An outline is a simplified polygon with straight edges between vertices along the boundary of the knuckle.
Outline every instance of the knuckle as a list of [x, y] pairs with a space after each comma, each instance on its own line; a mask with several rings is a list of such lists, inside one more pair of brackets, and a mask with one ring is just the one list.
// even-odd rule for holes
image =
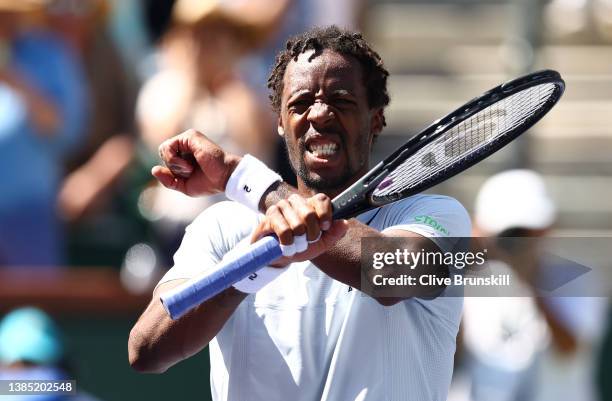
[[292, 202], [301, 202], [303, 198], [300, 195], [296, 194], [291, 194], [288, 198], [289, 201]]
[[291, 225], [292, 232], [296, 234], [297, 235], [301, 235], [305, 233], [306, 231], [306, 224], [303, 222], [297, 222]]
[[285, 225], [286, 226], [277, 226], [275, 232], [277, 236], [281, 239], [286, 242], [290, 242], [290, 241], [292, 237], [292, 231], [289, 227]]
[[313, 221], [317, 219], [317, 215], [314, 209], [310, 208], [309, 208], [301, 210], [303, 211], [301, 215], [304, 220], [312, 222]]
[[163, 156], [167, 151], [170, 147], [168, 140], [166, 140], [160, 144], [158, 148], [158, 151], [159, 155], [163, 157]]
[[270, 217], [271, 216], [276, 214], [279, 213], [279, 207], [276, 205], [271, 205], [266, 211], [266, 216]]
[[323, 202], [328, 202], [330, 201], [330, 197], [323, 193], [319, 193], [314, 196], [316, 201]]
[[185, 136], [192, 136], [199, 135], [200, 133], [200, 132], [193, 128], [189, 128], [184, 132]]
[[290, 204], [287, 200], [283, 199], [278, 202], [277, 202], [276, 206], [280, 209], [286, 209], [286, 208], [290, 207]]

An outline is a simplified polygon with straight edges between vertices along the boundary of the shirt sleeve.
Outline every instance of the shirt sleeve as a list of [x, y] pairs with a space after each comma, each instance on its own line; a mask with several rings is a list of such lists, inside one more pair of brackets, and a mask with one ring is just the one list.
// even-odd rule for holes
[[463, 206], [456, 200], [450, 197], [434, 195], [423, 195], [410, 198], [405, 201], [392, 204], [385, 216], [384, 231], [395, 230], [406, 230], [430, 238], [444, 251], [449, 251], [453, 249], [459, 238], [471, 237], [471, 223], [469, 215]]
[[237, 245], [241, 240], [249, 235], [259, 222], [260, 215], [235, 202], [220, 202], [208, 208], [197, 217], [186, 229], [181, 244], [175, 254], [173, 267], [162, 277], [157, 286], [167, 282], [179, 279], [189, 279], [209, 269], [213, 269], [221, 260], [226, 253]]

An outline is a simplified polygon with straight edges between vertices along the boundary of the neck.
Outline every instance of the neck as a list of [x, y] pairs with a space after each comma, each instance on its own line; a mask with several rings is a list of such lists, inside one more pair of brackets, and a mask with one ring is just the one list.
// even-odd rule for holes
[[318, 190], [308, 187], [299, 176], [297, 179], [297, 187], [299, 194], [305, 197], [310, 197], [318, 193], [324, 193], [332, 199], [339, 195], [341, 193], [348, 188], [363, 176], [367, 173], [369, 164], [366, 162], [363, 169], [357, 173], [343, 185], [336, 188], [331, 188], [323, 190]]

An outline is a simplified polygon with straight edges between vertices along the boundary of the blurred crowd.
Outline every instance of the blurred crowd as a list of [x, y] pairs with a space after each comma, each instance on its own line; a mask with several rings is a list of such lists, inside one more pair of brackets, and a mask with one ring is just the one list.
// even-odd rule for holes
[[332, 3], [283, 0], [270, 1], [158, 0], [137, 1], [89, 0], [1, 0], [0, 7], [0, 166], [4, 191], [0, 201], [0, 265], [8, 268], [31, 267], [58, 268], [65, 266], [120, 266], [131, 245], [144, 243], [158, 254], [156, 261], [166, 267], [183, 227], [216, 198], [192, 199], [163, 189], [150, 179], [149, 168], [157, 162], [157, 147], [165, 139], [193, 126], [236, 153], [251, 153], [283, 172], [286, 179], [292, 179], [267, 103], [266, 80], [276, 51], [286, 36], [320, 24], [333, 22], [353, 28], [359, 3], [351, 0]]
[[[143, 271], [150, 275], [146, 284], [154, 282], [159, 272], [171, 265], [171, 258], [186, 225], [205, 208], [223, 197], [193, 199], [162, 188], [149, 175], [150, 168], [158, 163], [157, 146], [165, 139], [193, 126], [232, 152], [253, 154], [278, 170], [289, 183], [293, 178], [267, 102], [266, 80], [275, 54], [287, 36], [317, 25], [337, 24], [349, 28], [359, 28], [364, 4], [358, 0], [0, 0], [0, 256], [0, 269], [60, 269], [84, 266], [107, 266], [127, 270], [121, 274], [129, 288], [149, 291], [133, 280], [141, 280]], [[479, 401], [563, 400], [582, 401], [612, 400], [608, 367], [612, 362], [611, 328], [606, 328], [606, 300], [590, 298], [558, 299], [547, 302], [529, 298], [467, 299], [456, 377], [451, 394], [452, 400]], [[522, 170], [495, 177], [483, 187], [475, 209], [476, 235], [497, 236], [520, 235], [545, 238], [555, 221], [555, 209], [538, 174]], [[61, 343], [52, 319], [39, 311], [27, 308], [7, 316], [0, 327], [0, 374], [16, 367], [29, 374], [67, 375], [62, 364]], [[554, 0], [548, 15], [578, 16], [597, 9], [597, 28], [610, 35], [611, 1], [587, 1]], [[512, 194], [510, 205], [529, 205], [506, 220], [501, 219], [506, 211], [494, 209]], [[590, 25], [559, 25], [577, 35]], [[525, 193], [507, 193], [508, 188], [524, 187]], [[538, 215], [539, 222], [524, 217]]]

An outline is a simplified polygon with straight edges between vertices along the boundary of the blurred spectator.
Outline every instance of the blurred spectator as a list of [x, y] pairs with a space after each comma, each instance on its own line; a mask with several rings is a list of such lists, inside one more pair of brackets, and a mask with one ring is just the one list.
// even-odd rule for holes
[[83, 127], [87, 117], [87, 104], [86, 85], [81, 68], [72, 51], [56, 36], [35, 23], [40, 17], [46, 2], [30, 0], [17, 1], [1, 0], [0, 5], [0, 137], [0, 168], [2, 184], [2, 195], [0, 199], [0, 266], [30, 265], [35, 266], [60, 266], [65, 262], [62, 253], [62, 230], [55, 212], [55, 205], [59, 182], [62, 176], [62, 166], [67, 156], [83, 138]]
[[58, 197], [59, 212], [68, 223], [68, 250], [69, 262], [73, 265], [112, 265], [119, 266], [124, 253], [133, 242], [140, 240], [142, 235], [141, 222], [134, 218], [135, 214], [126, 213], [125, 203], [136, 203], [135, 199], [125, 200], [126, 187], [133, 184], [130, 173], [134, 171], [135, 137], [134, 113], [137, 84], [134, 72], [123, 59], [110, 33], [108, 18], [112, 15], [111, 2], [107, 0], [49, 0], [46, 17], [47, 25], [65, 39], [79, 56], [86, 72], [91, 104], [91, 117], [86, 128], [87, 140], [79, 150], [66, 162], [68, 174], [63, 183]]
[[270, 159], [268, 139], [275, 138], [268, 120], [267, 107], [261, 107], [251, 90], [238, 76], [235, 69], [238, 62], [242, 57], [262, 41], [266, 32], [258, 26], [249, 24], [227, 12], [214, 1], [178, 0], [173, 10], [173, 25], [162, 39], [159, 57], [159, 72], [147, 82], [140, 93], [137, 116], [144, 140], [156, 154], [158, 144], [168, 137], [188, 128], [200, 129], [216, 141], [235, 150], [252, 153], [265, 160]]
[[147, 57], [151, 52], [152, 43], [156, 42], [151, 37], [151, 32], [148, 25], [149, 21], [148, 5], [155, 3], [156, 4], [168, 3], [172, 0], [142, 0], [136, 1], [114, 0], [103, 0], [107, 3], [108, 13], [106, 20], [107, 29], [122, 58], [131, 68], [136, 74], [139, 81], [144, 80], [147, 75]]
[[[534, 172], [527, 170], [510, 170], [492, 177], [483, 185], [477, 197], [475, 209], [475, 235], [498, 237], [530, 237], [529, 241], [521, 242], [521, 246], [534, 248], [517, 253], [529, 256], [529, 261], [512, 253], [507, 260], [514, 272], [513, 277], [522, 281], [514, 297], [478, 298], [466, 298], [463, 327], [463, 340], [468, 359], [467, 366], [470, 385], [470, 399], [474, 401], [575, 400], [593, 400], [592, 371], [592, 346], [597, 329], [592, 322], [599, 319], [599, 301], [592, 298], [531, 298], [539, 270], [549, 262], [538, 250], [539, 241], [547, 235], [555, 220], [556, 208], [549, 196], [542, 178]], [[490, 261], [501, 264], [506, 262]]]
[[609, 41], [612, 39], [612, 0], [553, 0], [546, 4], [546, 23], [553, 37], [558, 37], [566, 40], [571, 39], [580, 39], [583, 41], [597, 41], [597, 37]]
[[[137, 105], [137, 118], [141, 134], [151, 153], [156, 155], [159, 144], [169, 137], [189, 128], [195, 128], [202, 131], [223, 147], [239, 154], [250, 153], [269, 163], [273, 164], [273, 152], [277, 139], [268, 105], [261, 102], [253, 91], [239, 76], [236, 71], [237, 61], [267, 38], [267, 30], [234, 17], [213, 1], [178, 0], [174, 6], [172, 25], [161, 41], [159, 55], [159, 71], [145, 83], [140, 93]], [[156, 185], [143, 193], [141, 206], [152, 220], [161, 220], [162, 224], [157, 225], [171, 238], [207, 206], [220, 198], [212, 197], [193, 199]]]
[[[0, 321], [0, 380], [75, 380], [70, 373], [69, 364], [66, 357], [65, 348], [59, 329], [53, 320], [41, 310], [31, 307], [14, 310]], [[7, 399], [23, 401], [61, 401], [65, 400], [78, 401], [94, 401], [95, 399], [85, 393], [82, 389], [78, 389], [77, 395], [63, 395], [56, 393], [50, 393], [46, 395], [23, 395], [6, 397]], [[0, 399], [5, 399], [1, 395]]]
[[117, 180], [132, 160], [134, 127], [133, 120], [136, 86], [132, 71], [127, 69], [107, 31], [105, 23], [109, 5], [105, 0], [51, 0], [47, 19], [53, 29], [61, 34], [69, 42], [80, 57], [86, 72], [91, 95], [92, 113], [87, 129], [87, 141], [69, 161], [68, 170], [72, 173], [66, 178], [59, 196], [59, 207], [64, 217], [70, 221], [76, 220], [96, 208], [101, 209], [111, 198], [110, 193]]
[[[463, 341], [468, 360], [466, 365], [471, 386], [470, 399], [474, 401], [525, 401], [535, 399], [537, 364], [541, 351], [547, 346], [548, 334], [544, 320], [534, 300], [528, 296], [532, 293], [526, 281], [515, 283], [516, 297], [465, 298], [463, 328]], [[475, 236], [513, 236], [517, 234], [536, 237], [542, 235], [554, 222], [555, 208], [548, 196], [541, 180], [535, 173], [525, 170], [514, 170], [505, 172], [492, 177], [482, 186], [477, 196], [475, 210]], [[489, 261], [497, 268], [507, 271], [510, 267], [500, 261]], [[512, 276], [526, 278], [531, 272], [522, 271]]]
[[286, 40], [292, 36], [317, 26], [324, 26], [335, 25], [352, 30], [358, 30], [360, 20], [364, 10], [364, 0], [338, 0], [334, 1], [318, 0], [222, 0], [220, 1], [232, 15], [245, 19], [259, 26], [266, 26], [269, 38], [263, 47], [242, 61], [240, 67], [249, 83], [262, 93], [267, 95], [267, 77], [274, 64], [275, 56], [285, 45]]
[[610, 373], [612, 370], [612, 303], [609, 307], [607, 319], [607, 326], [599, 357], [598, 364], [597, 378], [596, 379], [601, 401], [612, 401], [612, 382], [610, 379]]
[[609, 41], [612, 40], [612, 0], [593, 0], [594, 4], [593, 8], [594, 10], [595, 20], [598, 31], [602, 36]]

